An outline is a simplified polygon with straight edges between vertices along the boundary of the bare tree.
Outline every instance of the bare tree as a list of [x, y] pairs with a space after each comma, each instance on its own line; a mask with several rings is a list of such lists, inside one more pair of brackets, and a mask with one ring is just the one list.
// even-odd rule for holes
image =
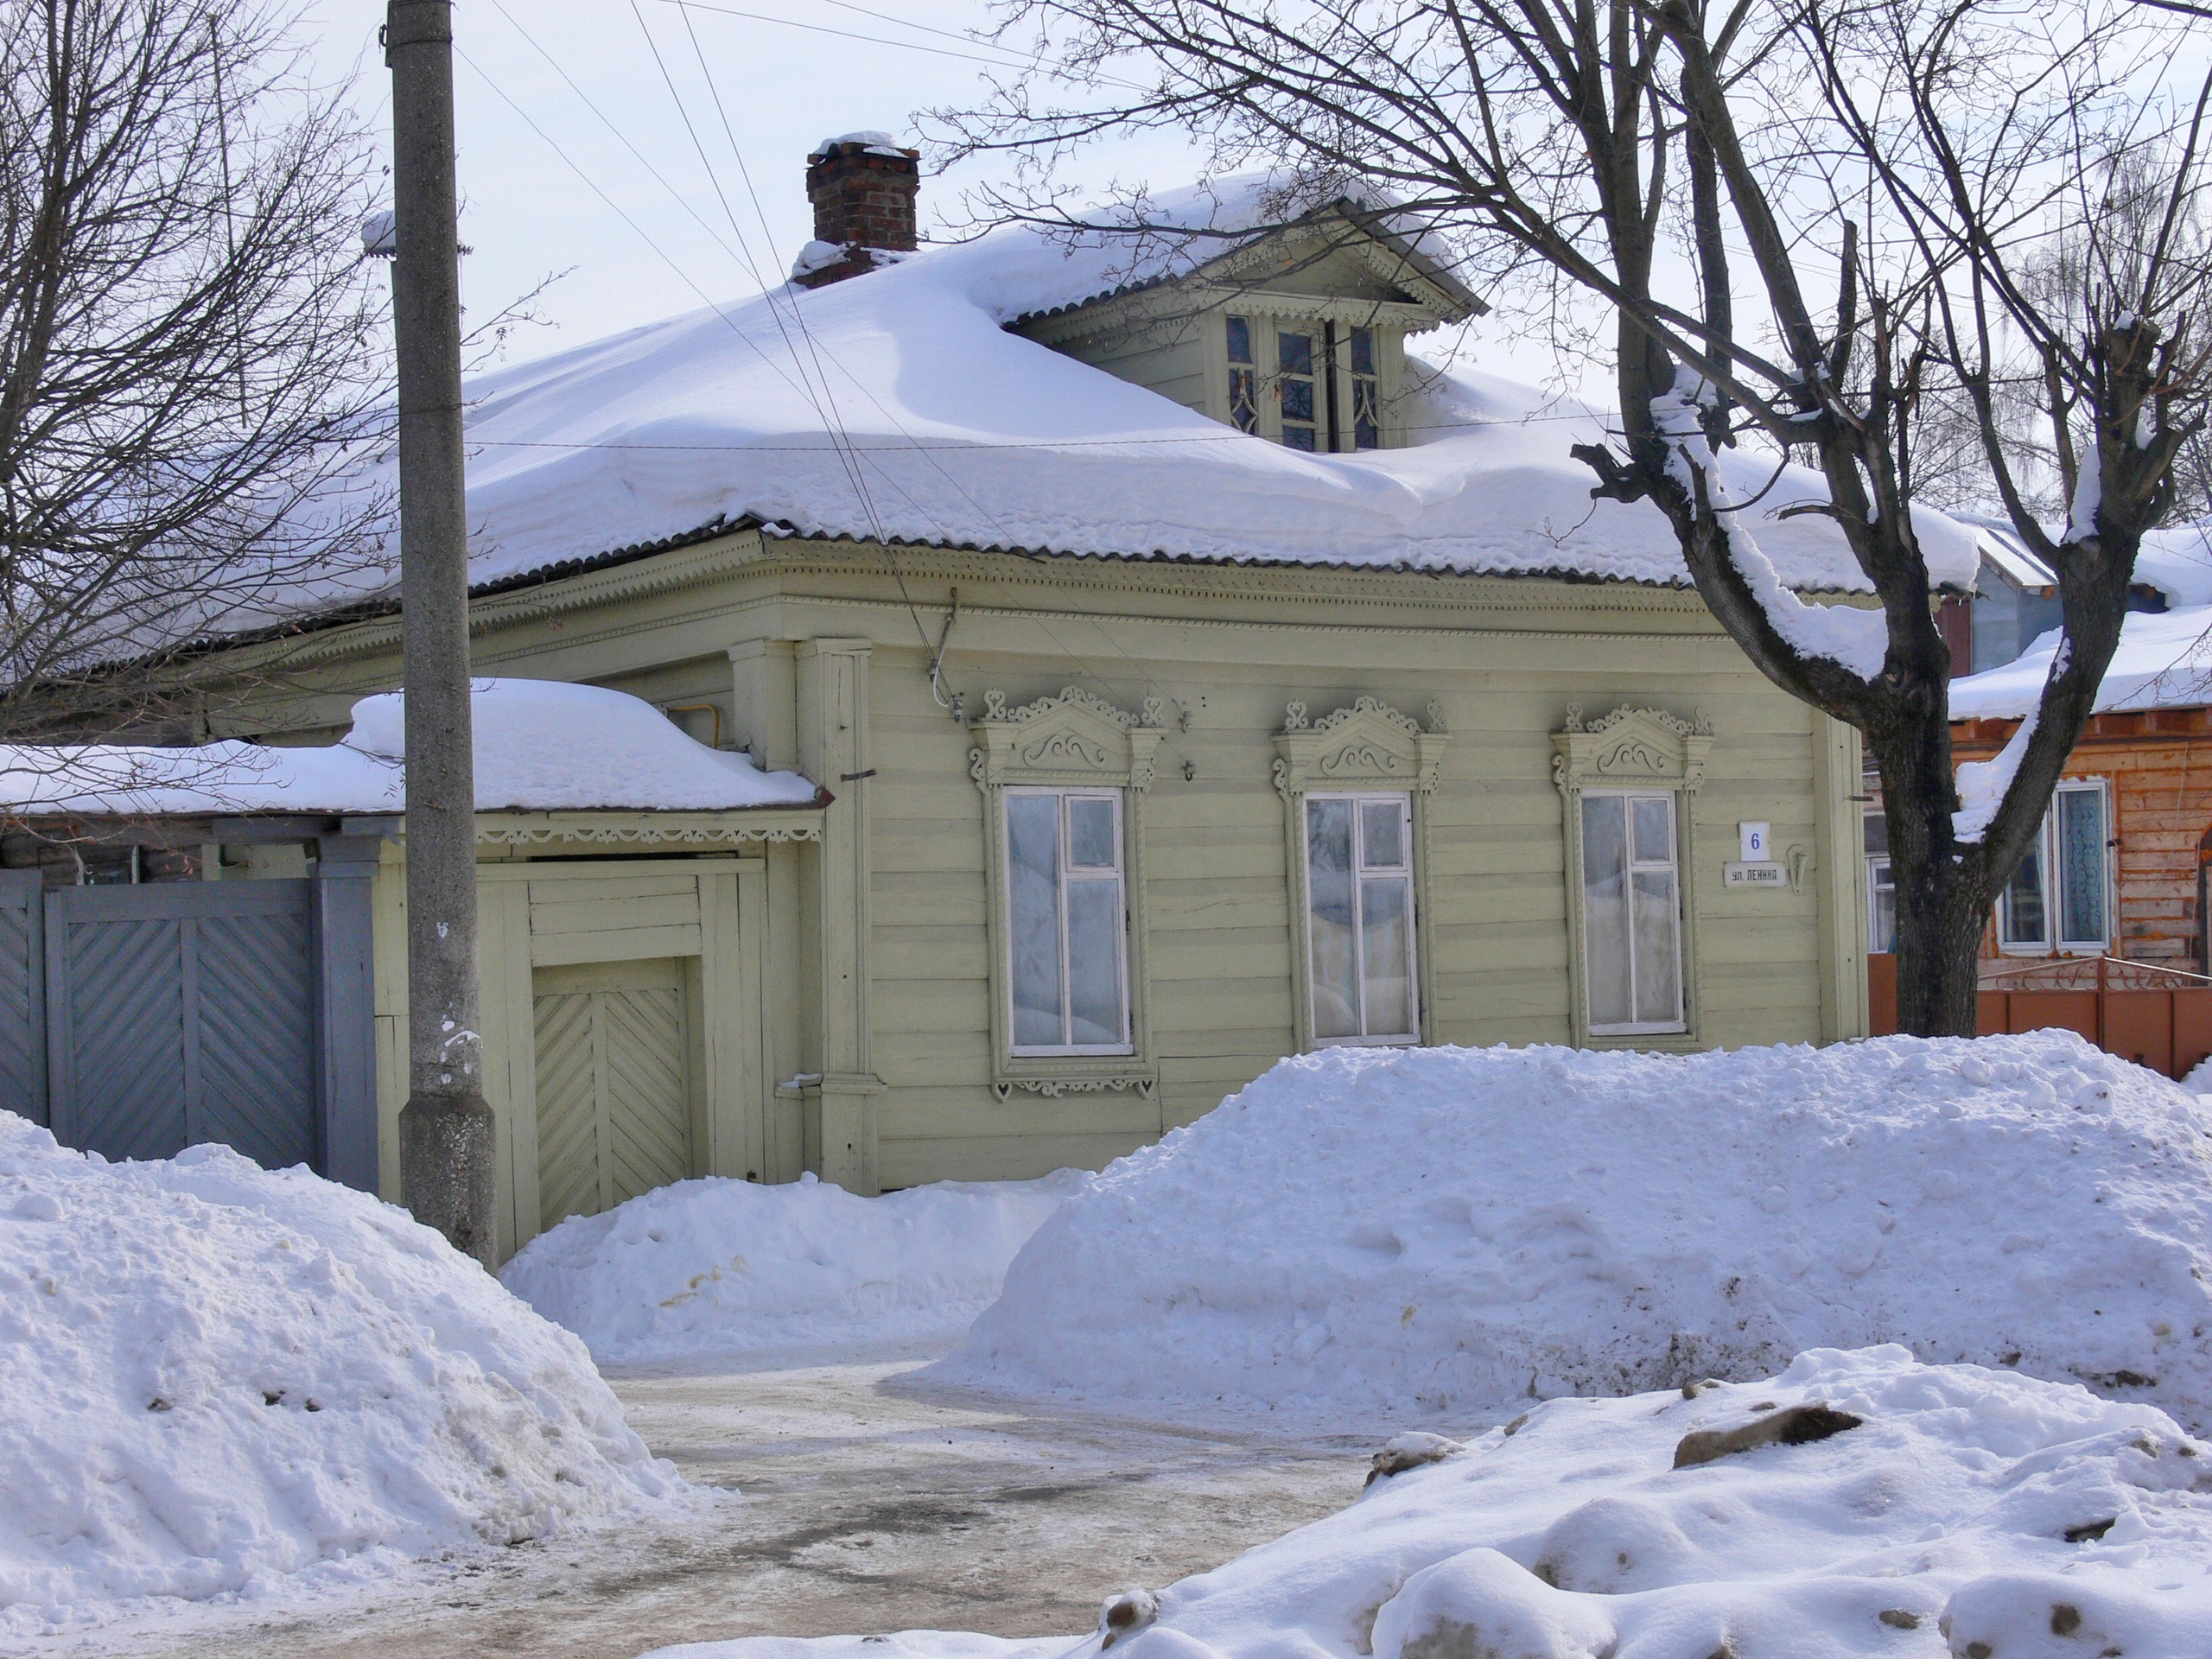
[[375, 556], [363, 531], [387, 505], [346, 483], [361, 447], [388, 418], [380, 274], [361, 259], [360, 226], [378, 177], [372, 149], [338, 89], [314, 85], [289, 33], [297, 9], [281, 0], [0, 0], [0, 740], [86, 729], [188, 739], [201, 636], [277, 616], [299, 583]]
[[[1923, 1035], [1974, 1031], [1977, 950], [1994, 899], [2030, 847], [2115, 647], [2139, 542], [2170, 508], [2176, 456], [2199, 432], [2207, 382], [2198, 307], [2207, 271], [2181, 225], [2202, 184], [2205, 98], [2167, 83], [2178, 22], [2114, 0], [2036, 13], [1995, 0], [1795, 0], [1786, 5], [1681, 0], [1003, 0], [1001, 34], [1056, 67], [1001, 86], [983, 110], [939, 112], [950, 149], [1020, 151], [1035, 188], [1010, 208], [1037, 213], [1056, 160], [1074, 146], [1135, 126], [1186, 130], [1209, 144], [1215, 172], [1286, 165], [1309, 197], [1350, 180], [1392, 192], [1406, 213], [1459, 238], [1477, 284], [1507, 313], [1609, 331], [1621, 427], [1613, 444], [1577, 448], [1605, 498], [1649, 501], [1671, 521], [1693, 582], [1725, 628], [1776, 684], [1859, 730], [1881, 773], [1897, 890], [1900, 1024]], [[1950, 666], [1913, 508], [1927, 464], [1960, 465], [1959, 425], [1923, 448], [1922, 415], [1942, 398], [1967, 412], [1964, 435], [2021, 534], [2057, 572], [2067, 639], [2036, 711], [1998, 761], [1954, 781], [1946, 683]], [[1879, 610], [1808, 605], [1783, 587], [1713, 464], [1715, 450], [1740, 442], [1810, 463], [1827, 496], [1790, 509], [1827, 514], [1873, 592]], [[2017, 414], [2005, 398], [2031, 397], [2068, 463], [2068, 522], [2046, 527], [2017, 473]], [[2122, 162], [2162, 206], [2145, 258], [2119, 257], [2095, 187]], [[2004, 388], [2009, 353], [2025, 350], [2038, 367], [2024, 394]], [[2036, 276], [2070, 247], [2075, 276], [2055, 285]]]

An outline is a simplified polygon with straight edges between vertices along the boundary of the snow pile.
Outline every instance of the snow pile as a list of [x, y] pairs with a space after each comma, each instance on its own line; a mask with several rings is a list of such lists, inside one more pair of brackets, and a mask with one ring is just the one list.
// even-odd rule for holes
[[572, 1525], [624, 1520], [696, 1501], [670, 1465], [652, 1459], [575, 1338], [534, 1314], [435, 1233], [376, 1199], [296, 1169], [267, 1173], [223, 1147], [198, 1145], [172, 1160], [111, 1164], [58, 1147], [45, 1130], [0, 1111], [0, 1632], [93, 1617], [124, 1598], [273, 1593], [288, 1574], [328, 1584], [387, 1570], [402, 1559], [540, 1536]]
[[2158, 1402], [2193, 1425], [2212, 1419], [2212, 1116], [2196, 1096], [2061, 1032], [1969, 1040], [1913, 1039], [1670, 1056], [1559, 1049], [1332, 1050], [1284, 1061], [1201, 1121], [1114, 1165], [1043, 1226], [1010, 1268], [1004, 1293], [938, 1373], [985, 1385], [1413, 1419], [1531, 1396], [1624, 1393], [1702, 1376], [1756, 1376], [1809, 1348], [1902, 1342], [1925, 1359], [2005, 1366]]
[[[1135, 1618], [1111, 1643], [1116, 1659], [1863, 1659], [1864, 1655], [1955, 1655], [1983, 1659], [2176, 1659], [2202, 1653], [2212, 1621], [2212, 1452], [2150, 1406], [2107, 1402], [2084, 1390], [1965, 1366], [1926, 1367], [1896, 1347], [1808, 1353], [1770, 1381], [1611, 1400], [1556, 1400], [1434, 1463], [1380, 1479], [1351, 1507], [1156, 1595], [1128, 1598]], [[1105, 1648], [1104, 1630], [1086, 1638], [997, 1643], [923, 1632], [806, 1643], [742, 1641], [675, 1649], [695, 1659], [1085, 1659]], [[1849, 1426], [1808, 1443], [1767, 1445], [1675, 1468], [1678, 1446], [1700, 1431], [1727, 1433], [1821, 1403]]]
[[[1120, 556], [1387, 567], [1487, 573], [1548, 572], [1682, 585], [1688, 581], [1671, 527], [1656, 506], [1590, 499], [1594, 474], [1569, 454], [1618, 426], [1604, 414], [1482, 374], [1448, 375], [1408, 365], [1408, 447], [1356, 454], [1306, 454], [1239, 431], [1011, 331], [1002, 324], [1103, 292], [1185, 272], [1294, 210], [1262, 176], [1162, 196], [1146, 213], [1171, 231], [1067, 236], [1017, 225], [810, 292], [792, 288], [702, 309], [483, 376], [467, 388], [472, 581], [482, 583], [753, 518], [798, 532]], [[1793, 466], [1770, 485], [1771, 459], [1731, 449], [1716, 462], [1773, 564], [1792, 588], [1869, 589], [1837, 526], [1816, 513], [1782, 518], [1788, 506], [1825, 498], [1818, 474]], [[1976, 566], [1974, 532], [1929, 512], [1915, 519], [1935, 579], [1969, 586]], [[289, 609], [334, 604], [388, 586], [389, 576], [334, 577], [288, 595]], [[385, 488], [393, 462], [385, 454], [348, 483], [351, 493]]]
[[723, 1178], [687, 1181], [651, 1191], [599, 1216], [572, 1217], [531, 1242], [502, 1271], [503, 1282], [546, 1316], [580, 1335], [599, 1361], [634, 1363], [807, 1344], [869, 1343], [957, 1336], [998, 1294], [1009, 1262], [1046, 1218], [1093, 1178], [1066, 1169], [1043, 1179], [1015, 1183], [939, 1183], [866, 1199], [807, 1175], [796, 1184], [767, 1185]]
[[[816, 804], [818, 791], [797, 772], [763, 773], [744, 755], [711, 749], [684, 734], [654, 706], [620, 690], [560, 682], [485, 678], [473, 682], [474, 745], [478, 810], [616, 809], [716, 810]], [[229, 741], [186, 749], [115, 745], [0, 747], [0, 810], [22, 814], [198, 813], [263, 810], [384, 815], [404, 811], [404, 696], [395, 691], [355, 702], [350, 734], [335, 746], [273, 747]]]

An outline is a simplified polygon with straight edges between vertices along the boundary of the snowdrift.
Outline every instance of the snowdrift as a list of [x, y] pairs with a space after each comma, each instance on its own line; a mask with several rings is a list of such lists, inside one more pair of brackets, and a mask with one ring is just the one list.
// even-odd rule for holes
[[[1948, 1653], [1985, 1659], [2175, 1659], [2202, 1653], [2212, 1621], [2212, 1452], [2152, 1407], [2103, 1401], [2087, 1390], [1967, 1366], [1926, 1367], [1892, 1345], [1857, 1353], [1815, 1351], [1767, 1382], [1606, 1400], [1558, 1399], [1467, 1446], [1406, 1447], [1442, 1459], [1378, 1480], [1349, 1509], [1134, 1604], [1113, 1659], [1842, 1659]], [[1084, 1640], [1003, 1642], [926, 1632], [809, 1642], [742, 1641], [667, 1650], [709, 1659], [1097, 1659], [1105, 1630]], [[1676, 1469], [1676, 1449], [1690, 1433], [1732, 1431], [1815, 1402], [1859, 1423], [1809, 1444], [1771, 1444]]]
[[849, 1344], [957, 1336], [998, 1293], [1010, 1259], [1049, 1215], [1092, 1178], [1071, 1169], [1038, 1181], [936, 1185], [865, 1199], [808, 1175], [794, 1185], [764, 1185], [726, 1178], [689, 1181], [652, 1191], [596, 1217], [572, 1217], [533, 1240], [502, 1271], [503, 1282], [545, 1316], [582, 1336], [598, 1361], [637, 1363], [822, 1344]]
[[1205, 1118], [1116, 1165], [1043, 1226], [1010, 1268], [1003, 1294], [938, 1375], [1019, 1390], [1065, 1389], [1116, 1400], [1223, 1403], [1409, 1421], [1535, 1396], [1624, 1394], [1700, 1377], [1763, 1376], [1808, 1348], [1902, 1343], [1923, 1359], [2002, 1366], [2160, 1404], [2194, 1427], [2212, 1418], [2212, 1114], [2196, 1095], [2060, 1032], [1973, 1041], [1890, 1039], [1821, 1049], [1781, 1047], [1679, 1057], [1556, 1049], [1331, 1051], [1285, 1061]]
[[111, 1164], [58, 1147], [45, 1130], [0, 1111], [0, 1632], [95, 1617], [123, 1598], [272, 1592], [292, 1573], [326, 1584], [388, 1571], [404, 1559], [537, 1537], [575, 1523], [618, 1520], [699, 1501], [624, 1423], [619, 1405], [575, 1338], [541, 1319], [435, 1234], [391, 1206], [298, 1169], [268, 1173], [225, 1147], [200, 1145], [171, 1160]]

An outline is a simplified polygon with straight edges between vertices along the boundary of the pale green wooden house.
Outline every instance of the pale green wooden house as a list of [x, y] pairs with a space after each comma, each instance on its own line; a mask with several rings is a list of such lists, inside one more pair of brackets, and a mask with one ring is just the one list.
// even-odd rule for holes
[[[1766, 683], [1705, 611], [1656, 511], [1593, 502], [1568, 445], [1603, 435], [1588, 411], [1408, 354], [1408, 341], [1477, 308], [1430, 245], [1351, 201], [1287, 217], [1260, 190], [1217, 189], [1154, 205], [1206, 237], [998, 234], [686, 317], [490, 377], [474, 389], [474, 657], [480, 673], [594, 683], [648, 700], [697, 739], [819, 785], [827, 804], [764, 814], [486, 815], [481, 834], [485, 1003], [508, 1243], [684, 1172], [790, 1181], [806, 1169], [861, 1191], [1100, 1165], [1198, 1116], [1283, 1057], [1332, 1044], [1553, 1043], [1675, 1049], [1855, 1037], [1866, 1024], [1855, 735]], [[397, 618], [356, 612], [282, 648], [293, 693], [213, 709], [219, 730], [289, 742], [329, 741], [354, 697], [397, 683]], [[1830, 525], [1774, 512], [1812, 487], [1793, 473], [1746, 518], [1789, 585], [1841, 598], [1866, 587]], [[385, 849], [377, 951], [385, 1184], [404, 1076], [397, 839]], [[652, 1105], [608, 1093], [609, 1066], [659, 1077]], [[912, 163], [876, 168], [912, 209]], [[618, 1150], [652, 1142], [643, 1175]]]

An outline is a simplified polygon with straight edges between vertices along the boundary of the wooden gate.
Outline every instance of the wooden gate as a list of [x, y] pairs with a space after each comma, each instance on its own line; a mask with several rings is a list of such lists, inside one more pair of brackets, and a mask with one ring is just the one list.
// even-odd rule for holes
[[48, 1121], [41, 873], [33, 869], [0, 872], [0, 1106], [43, 1125]]
[[695, 1172], [690, 1123], [696, 1092], [683, 963], [673, 958], [537, 969], [533, 977], [540, 1227], [548, 1229], [569, 1216], [596, 1214], [655, 1187], [686, 1179]]
[[319, 1161], [315, 973], [309, 880], [270, 880], [63, 888], [44, 895], [47, 1066], [51, 1128], [60, 1141], [114, 1159], [166, 1157], [200, 1141], [223, 1141], [270, 1168]]

